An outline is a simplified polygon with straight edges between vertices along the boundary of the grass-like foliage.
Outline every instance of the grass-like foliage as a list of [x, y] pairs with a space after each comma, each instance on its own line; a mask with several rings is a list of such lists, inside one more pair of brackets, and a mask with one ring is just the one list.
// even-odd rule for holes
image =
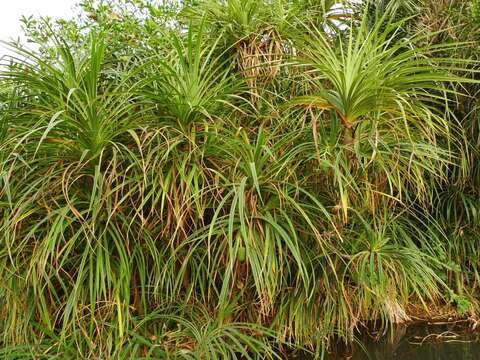
[[[133, 359], [279, 359], [294, 349], [310, 350], [321, 357], [333, 340], [353, 341], [355, 333], [366, 326], [382, 331], [434, 308], [456, 307], [460, 315], [476, 316], [480, 278], [477, 255], [480, 213], [479, 126], [476, 102], [472, 100], [477, 88], [476, 40], [448, 42], [441, 31], [417, 31], [429, 18], [409, 16], [423, 8], [415, 3], [365, 2], [332, 11], [333, 1], [207, 1], [187, 5], [158, 5], [137, 0], [120, 5], [83, 1], [80, 20], [56, 23], [24, 19], [28, 37], [38, 45], [33, 50], [17, 44], [5, 44], [13, 55], [5, 59], [0, 72], [0, 353], [2, 359], [104, 358]], [[464, 34], [469, 23], [458, 25], [452, 16], [449, 32]], [[474, 21], [473, 7], [461, 10]]]

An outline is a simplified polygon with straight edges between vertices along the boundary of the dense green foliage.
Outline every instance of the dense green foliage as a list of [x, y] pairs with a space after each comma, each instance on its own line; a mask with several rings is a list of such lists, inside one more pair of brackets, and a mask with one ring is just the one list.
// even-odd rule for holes
[[8, 44], [14, 56], [5, 59], [0, 75], [0, 358], [108, 358], [223, 359], [278, 358], [295, 349], [308, 349], [321, 356], [332, 341], [353, 341], [355, 332], [367, 326], [383, 331], [414, 316], [455, 310], [459, 316], [477, 316], [480, 276], [478, 248], [480, 244], [480, 118], [476, 110], [479, 2], [455, 0], [429, 1], [374, 1], [333, 10], [336, 0], [208, 0], [160, 4], [133, 0], [96, 3], [84, 0], [76, 20], [23, 19], [26, 33], [35, 47]]

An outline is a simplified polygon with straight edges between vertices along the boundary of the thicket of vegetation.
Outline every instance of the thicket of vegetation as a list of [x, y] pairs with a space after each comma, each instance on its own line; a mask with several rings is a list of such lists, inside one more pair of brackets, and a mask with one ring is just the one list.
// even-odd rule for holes
[[84, 1], [75, 20], [23, 19], [25, 30], [33, 46], [9, 45], [14, 57], [4, 57], [0, 75], [0, 358], [109, 358], [222, 359], [281, 358], [292, 349], [305, 348], [321, 356], [332, 341], [352, 341], [355, 333], [365, 327], [382, 331], [414, 317], [446, 313], [475, 318], [479, 310], [480, 186], [477, 64], [479, 49], [480, 2], [463, 0], [391, 1], [345, 4], [342, 11], [332, 11], [336, 0], [208, 0], [156, 4], [148, 1], [133, 0], [96, 3]]

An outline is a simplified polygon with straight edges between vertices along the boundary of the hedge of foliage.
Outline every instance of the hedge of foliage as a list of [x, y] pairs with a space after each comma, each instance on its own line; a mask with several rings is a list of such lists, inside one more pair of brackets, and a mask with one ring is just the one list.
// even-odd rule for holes
[[479, 118], [476, 106], [479, 2], [454, 0], [358, 2], [341, 6], [330, 0], [207, 0], [156, 4], [148, 1], [82, 2], [75, 20], [22, 19], [30, 45], [6, 44], [10, 49], [0, 71], [0, 354], [1, 358], [103, 358], [225, 359], [282, 358], [282, 353], [302, 348], [321, 356], [332, 341], [353, 341], [355, 333], [366, 326], [381, 331], [421, 313], [425, 316], [446, 312], [475, 318], [478, 309], [480, 224]]

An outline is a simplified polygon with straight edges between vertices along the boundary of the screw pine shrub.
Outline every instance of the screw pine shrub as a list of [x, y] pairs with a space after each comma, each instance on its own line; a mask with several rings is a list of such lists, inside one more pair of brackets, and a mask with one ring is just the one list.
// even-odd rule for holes
[[[444, 33], [461, 34], [474, 27], [475, 6], [459, 9], [466, 18], [458, 25], [458, 12], [449, 18], [452, 28], [427, 33], [415, 30], [428, 22], [428, 10], [418, 17], [404, 15], [433, 8], [433, 4], [395, 3], [343, 4], [343, 11], [331, 11], [334, 1], [212, 1], [164, 4], [134, 0], [119, 3], [83, 1], [76, 21], [23, 18], [26, 34], [36, 47], [4, 43], [14, 55], [5, 58], [0, 73], [0, 353], [2, 358], [102, 358], [227, 359], [281, 358], [294, 349], [308, 350], [321, 357], [333, 341], [353, 342], [356, 332], [366, 326], [384, 331], [421, 313], [428, 318], [433, 307], [446, 312], [456, 308], [459, 316], [477, 316], [480, 275], [478, 269], [479, 207], [478, 128], [476, 39], [448, 41]], [[446, 15], [454, 7], [443, 4]]]

